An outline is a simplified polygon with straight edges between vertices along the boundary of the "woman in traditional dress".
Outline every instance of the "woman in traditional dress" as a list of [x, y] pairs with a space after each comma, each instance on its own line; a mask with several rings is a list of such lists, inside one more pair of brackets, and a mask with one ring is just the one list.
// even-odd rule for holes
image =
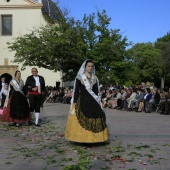
[[24, 122], [28, 122], [28, 124], [31, 120], [31, 116], [30, 114], [29, 105], [26, 96], [25, 96], [23, 91], [24, 83], [22, 79], [21, 78], [21, 73], [20, 71], [16, 71], [15, 73], [15, 77], [10, 82], [10, 86], [8, 91], [8, 95], [6, 96], [6, 100], [4, 106], [4, 110], [2, 116], [2, 121], [6, 122], [10, 122], [16, 125], [16, 126], [20, 126], [20, 123]]
[[75, 81], [70, 110], [70, 115], [69, 113], [65, 134], [65, 138], [70, 141], [84, 143], [92, 143], [103, 142], [108, 141], [108, 129], [106, 123], [106, 119], [105, 114], [101, 107], [101, 100], [100, 95], [98, 78], [95, 75], [95, 68], [93, 62], [94, 61], [87, 59], [89, 60], [85, 60], [80, 69], [76, 77]]

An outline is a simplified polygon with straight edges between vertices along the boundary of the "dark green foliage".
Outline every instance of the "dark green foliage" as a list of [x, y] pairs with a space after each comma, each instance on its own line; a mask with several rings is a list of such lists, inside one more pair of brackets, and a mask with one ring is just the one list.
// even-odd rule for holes
[[[57, 25], [48, 25], [32, 31], [32, 32], [21, 37], [17, 37], [13, 42], [8, 43], [10, 51], [15, 51], [14, 62], [23, 64], [23, 69], [27, 66], [36, 66], [55, 71], [63, 71], [63, 81], [70, 81], [74, 79], [83, 61], [88, 58], [93, 60], [97, 71], [96, 73], [102, 84], [114, 83], [125, 84], [125, 86], [138, 84], [142, 81], [151, 81], [156, 83], [156, 86], [160, 87], [160, 86], [160, 82], [166, 80], [165, 84], [170, 83], [169, 79], [170, 77], [170, 31], [166, 35], [160, 38], [159, 37], [155, 43], [147, 42], [149, 43], [138, 43], [133, 45], [129, 50], [125, 49], [131, 44], [126, 37], [123, 37], [119, 29], [109, 29], [111, 18], [106, 15], [106, 11], [103, 11], [96, 14], [85, 15], [81, 21], [73, 18], [62, 18]], [[163, 82], [161, 86], [165, 86]]]
[[160, 50], [160, 54], [159, 61], [158, 61], [161, 67], [160, 77], [162, 77], [165, 81], [166, 79], [166, 82], [167, 86], [170, 82], [169, 80], [170, 76], [170, 66], [169, 68], [170, 62], [170, 33], [169, 31], [166, 35], [160, 38], [159, 37], [155, 43], [155, 48]]
[[153, 47], [155, 46], [151, 43], [136, 43], [132, 48], [127, 51], [127, 56], [129, 61], [131, 65], [131, 69], [129, 72], [129, 78], [135, 82], [141, 83], [138, 81], [145, 81], [143, 82], [150, 81], [154, 82], [156, 77], [157, 77], [157, 74], [161, 72], [160, 63], [159, 65], [158, 59], [159, 61], [160, 51], [157, 49]]
[[17, 38], [12, 42], [8, 43], [9, 45], [9, 49], [16, 52], [14, 58], [14, 63], [23, 63], [23, 67], [36, 65], [50, 70], [57, 71], [63, 71], [64, 75], [62, 80], [73, 80], [80, 66], [85, 59], [89, 58], [93, 60], [96, 66], [97, 74], [100, 78], [100, 81], [107, 83], [111, 82], [116, 81], [120, 82], [125, 75], [125, 71], [123, 70], [127, 67], [127, 63], [125, 60], [125, 56], [126, 48], [129, 44], [126, 37], [122, 37], [119, 29], [115, 30], [108, 28], [110, 23], [111, 18], [106, 15], [106, 11], [101, 12], [97, 12], [97, 17], [95, 14], [85, 15], [82, 21], [75, 21], [73, 18], [63, 19], [56, 25], [49, 25], [42, 27], [37, 30], [33, 30], [32, 33]]

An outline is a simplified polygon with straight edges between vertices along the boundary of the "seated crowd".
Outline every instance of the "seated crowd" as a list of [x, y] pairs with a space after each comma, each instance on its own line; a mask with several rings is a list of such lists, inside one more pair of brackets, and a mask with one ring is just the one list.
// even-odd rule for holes
[[101, 98], [102, 106], [103, 108], [107, 107], [113, 109], [118, 109], [122, 111], [132, 111], [141, 112], [143, 111], [147, 113], [156, 112], [160, 111], [160, 114], [170, 115], [170, 88], [168, 88], [161, 90], [153, 87], [145, 87], [141, 85], [135, 87], [131, 87], [127, 88], [128, 87], [122, 87], [114, 85], [114, 86], [111, 85], [110, 87], [101, 89]]
[[57, 103], [70, 104], [71, 102], [72, 95], [72, 91], [71, 87], [70, 90], [67, 86], [67, 88], [63, 88], [55, 89], [55, 87], [48, 87], [47, 85], [46, 90], [47, 88], [46, 92], [47, 92], [45, 97], [45, 99], [46, 97], [45, 102]]
[[[152, 87], [142, 86], [144, 85], [139, 85], [135, 87], [121, 87], [121, 86], [117, 84], [115, 85], [110, 85], [110, 87], [106, 87], [106, 88], [101, 87], [101, 100], [102, 106], [103, 108], [107, 107], [113, 109], [118, 109], [122, 111], [132, 111], [141, 112], [143, 111], [147, 113], [156, 112], [160, 111], [160, 114], [164, 114], [166, 115], [170, 114], [170, 88], [163, 89], [163, 90]], [[57, 103], [70, 104], [71, 102], [73, 88], [72, 87], [68, 88], [69, 87], [56, 89], [55, 87], [50, 87], [46, 86], [45, 102]]]

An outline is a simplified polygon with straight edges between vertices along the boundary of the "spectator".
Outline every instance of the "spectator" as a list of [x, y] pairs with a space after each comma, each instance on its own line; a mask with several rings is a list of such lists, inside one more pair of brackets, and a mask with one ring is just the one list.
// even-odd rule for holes
[[114, 90], [116, 97], [114, 97], [108, 101], [108, 106], [109, 108], [113, 108], [114, 109], [118, 107], [117, 104], [117, 100], [120, 99], [121, 99], [121, 96], [122, 98], [120, 91], [121, 93], [120, 89], [116, 89], [118, 90]]
[[116, 89], [120, 89], [120, 86], [117, 82], [115, 86]]
[[53, 98], [53, 102], [56, 102], [56, 98], [58, 97], [59, 93], [59, 91], [55, 91], [54, 94]]
[[102, 107], [104, 108], [107, 104], [110, 99], [111, 99], [112, 95], [112, 91], [111, 90], [107, 90], [106, 93], [106, 97], [102, 99]]
[[117, 109], [122, 109], [121, 106], [122, 101], [125, 97], [127, 93], [127, 89], [125, 87], [124, 90], [121, 90], [121, 96], [117, 101]]
[[71, 90], [66, 90], [65, 92], [65, 96], [63, 98], [63, 103], [66, 104], [70, 104], [72, 96]]
[[135, 100], [130, 103], [132, 104], [128, 107], [131, 108], [133, 110], [134, 107], [135, 111], [137, 111], [139, 106], [139, 104], [142, 100], [143, 102], [144, 93], [142, 89], [140, 88], [137, 89], [137, 94]]
[[63, 90], [61, 89], [60, 89], [58, 94], [55, 100], [56, 103], [62, 103], [63, 101], [63, 99], [64, 95], [65, 95]]
[[103, 98], [104, 99], [106, 97], [106, 93], [105, 89], [101, 89], [101, 93], [100, 91], [101, 97], [101, 102]]
[[[144, 96], [144, 99], [145, 99], [144, 107], [145, 106], [145, 113], [151, 113], [151, 104], [150, 103], [152, 103], [152, 101], [155, 99], [152, 100], [152, 96], [153, 94], [152, 94], [152, 91], [150, 90], [150, 88], [146, 88], [146, 95]], [[146, 97], [145, 97], [146, 96]], [[146, 99], [145, 98], [146, 98]]]
[[122, 99], [121, 106], [122, 109], [120, 110], [123, 111], [127, 110], [127, 105], [130, 97], [132, 93], [132, 91], [133, 90], [129, 89], [127, 91], [126, 97], [125, 95], [124, 99]]
[[161, 114], [168, 115], [170, 114], [170, 87], [168, 92], [165, 92], [165, 97], [166, 101], [162, 102], [161, 105], [161, 112], [162, 110]]
[[161, 93], [160, 89], [156, 89], [153, 91], [154, 95], [154, 104], [157, 105], [159, 104], [161, 96], [160, 95], [160, 91]]
[[137, 92], [135, 88], [134, 88], [132, 93], [131, 95], [127, 100], [128, 105], [127, 108], [128, 106], [127, 110], [129, 111], [132, 111], [132, 104], [136, 98], [137, 94]]
[[145, 112], [148, 113], [152, 112], [151, 111], [150, 107], [149, 102], [152, 97], [152, 95], [149, 88], [146, 88], [146, 95], [145, 93], [144, 98], [141, 102], [140, 100], [139, 106], [137, 112], [141, 112], [143, 109], [144, 108], [145, 108]]

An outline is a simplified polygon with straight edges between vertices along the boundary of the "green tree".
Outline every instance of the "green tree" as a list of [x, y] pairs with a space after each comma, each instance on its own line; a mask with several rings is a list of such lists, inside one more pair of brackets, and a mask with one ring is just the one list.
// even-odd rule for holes
[[9, 49], [16, 52], [14, 58], [14, 62], [19, 63], [23, 63], [23, 68], [26, 66], [32, 66], [34, 65], [55, 71], [63, 71], [64, 75], [62, 80], [73, 80], [81, 64], [85, 59], [89, 58], [94, 60], [98, 76], [102, 82], [111, 82], [116, 81], [120, 82], [125, 75], [124, 69], [127, 68], [127, 62], [125, 56], [126, 48], [129, 44], [126, 37], [122, 37], [119, 29], [109, 29], [109, 25], [111, 20], [106, 14], [106, 10], [102, 12], [98, 12], [96, 17], [95, 13], [88, 15], [90, 16], [84, 15], [83, 21], [75, 21], [74, 18], [67, 18], [60, 21], [58, 25], [48, 25], [37, 30], [32, 31], [32, 33], [16, 38], [14, 42], [9, 42]]
[[129, 78], [133, 80], [134, 82], [138, 83], [141, 81], [145, 81], [143, 82], [149, 81], [153, 81], [154, 83], [157, 78], [157, 76], [161, 71], [161, 69], [158, 61], [160, 54], [160, 50], [155, 48], [153, 44], [149, 42], [150, 43], [138, 43], [133, 46], [132, 47], [131, 49], [127, 50], [127, 57], [129, 61], [131, 64], [131, 69], [128, 74], [129, 74]]
[[[161, 79], [161, 87], [164, 88], [164, 85], [165, 83], [168, 84], [170, 83], [169, 79], [170, 77], [170, 66], [169, 68], [170, 64], [170, 32], [168, 32], [167, 35], [164, 36], [160, 38], [159, 37], [155, 43], [155, 48], [159, 49], [161, 51], [160, 54], [158, 61], [161, 67], [161, 72], [159, 72], [159, 75]], [[166, 82], [164, 81], [167, 80]]]
[[14, 42], [9, 43], [9, 49], [16, 52], [14, 58], [13, 62], [18, 63], [23, 63], [23, 69], [25, 69], [25, 66], [36, 66], [48, 69], [54, 71], [58, 71], [62, 70], [65, 74], [64, 80], [72, 80], [72, 75], [80, 65], [82, 59], [84, 54], [83, 51], [85, 51], [87, 47], [86, 48], [86, 43], [83, 43], [82, 38], [76, 28], [72, 27], [71, 19], [69, 23], [61, 22], [59, 26], [53, 25], [48, 25], [37, 30], [33, 30], [31, 34], [27, 34], [21, 37], [16, 38]]
[[84, 40], [86, 41], [88, 48], [86, 52], [86, 58], [90, 58], [94, 61], [96, 66], [97, 74], [100, 78], [100, 81], [104, 83], [116, 82], [120, 82], [125, 79], [125, 73], [124, 71], [127, 66], [127, 62], [125, 62], [125, 58], [126, 48], [130, 43], [128, 42], [126, 37], [122, 37], [122, 36], [119, 29], [109, 29], [109, 27], [111, 19], [106, 15], [106, 11], [101, 12], [103, 13], [98, 12], [97, 14], [97, 18], [96, 20], [96, 15], [94, 13], [89, 15], [89, 16], [84, 15], [84, 16], [83, 20], [78, 22], [78, 26], [81, 30], [83, 36], [84, 34]]

